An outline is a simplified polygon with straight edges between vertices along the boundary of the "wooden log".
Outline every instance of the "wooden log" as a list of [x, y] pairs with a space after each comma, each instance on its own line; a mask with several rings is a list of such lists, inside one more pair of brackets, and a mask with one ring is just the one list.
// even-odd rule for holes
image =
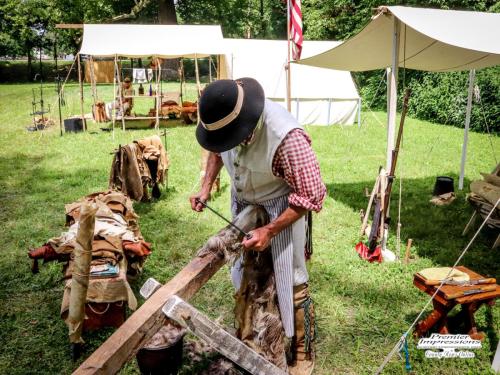
[[177, 296], [172, 296], [167, 301], [162, 310], [164, 314], [178, 323], [206, 342], [220, 353], [249, 372], [254, 375], [286, 375], [285, 371], [279, 368], [225, 330], [206, 316]]
[[68, 326], [70, 343], [80, 344], [84, 342], [81, 336], [83, 327], [83, 323], [85, 316], [85, 308], [87, 292], [89, 281], [90, 266], [92, 255], [92, 243], [94, 235], [95, 217], [97, 207], [86, 203], [81, 205], [81, 213], [74, 251], [74, 258], [71, 287], [68, 318], [66, 322]]
[[[74, 373], [78, 375], [85, 374], [116, 374], [124, 364], [135, 355], [145, 342], [151, 338], [165, 323], [167, 317], [160, 311], [170, 296], [177, 295], [186, 300], [190, 298], [210, 279], [225, 262], [224, 251], [228, 251], [241, 239], [240, 233], [231, 227], [226, 227], [215, 236], [209, 239], [193, 260], [166, 284], [155, 292], [147, 301], [84, 362], [80, 366]], [[265, 220], [265, 212], [261, 207], [253, 206], [248, 206], [232, 221], [238, 226], [247, 232], [261, 225]]]

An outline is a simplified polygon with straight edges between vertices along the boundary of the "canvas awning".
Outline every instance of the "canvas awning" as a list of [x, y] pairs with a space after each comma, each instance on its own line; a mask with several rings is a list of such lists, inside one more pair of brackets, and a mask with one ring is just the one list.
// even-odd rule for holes
[[150, 25], [128, 24], [85, 24], [80, 54], [98, 57], [111, 57], [116, 55], [126, 57], [143, 57], [154, 56], [164, 58], [176, 58], [180, 57], [193, 58], [206, 57], [210, 55], [222, 55], [226, 53], [221, 28], [217, 25]]
[[494, 13], [417, 8], [398, 6], [382, 6], [369, 24], [356, 35], [333, 49], [298, 62], [302, 64], [341, 70], [362, 71], [391, 67], [388, 71], [388, 116], [387, 139], [387, 171], [390, 167], [394, 145], [396, 119], [398, 67], [437, 72], [470, 70], [468, 95], [459, 184], [459, 189], [463, 188], [464, 177], [475, 70], [500, 64], [500, 14]]
[[431, 9], [396, 6], [382, 7], [369, 24], [356, 35], [335, 48], [315, 56], [303, 59], [298, 63], [339, 70], [364, 71], [384, 68], [391, 65], [391, 56], [393, 45], [394, 19], [400, 20], [399, 67], [429, 71], [451, 71], [477, 69], [500, 64], [500, 14], [479, 12]]

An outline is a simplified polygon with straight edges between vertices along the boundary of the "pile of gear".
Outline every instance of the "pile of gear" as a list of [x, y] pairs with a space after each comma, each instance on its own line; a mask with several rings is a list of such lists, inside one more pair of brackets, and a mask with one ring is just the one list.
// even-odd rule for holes
[[50, 239], [40, 247], [29, 251], [28, 255], [33, 261], [32, 272], [38, 272], [37, 260], [64, 262], [63, 271], [65, 283], [64, 293], [61, 308], [61, 317], [66, 321], [70, 304], [71, 288], [75, 265], [74, 250], [79, 246], [76, 240], [80, 225], [80, 216], [82, 205], [89, 203], [96, 207], [94, 232], [93, 236], [88, 288], [86, 298], [86, 318], [83, 324], [85, 329], [95, 329], [105, 326], [113, 326], [117, 327], [122, 324], [125, 319], [125, 303], [134, 311], [137, 306], [137, 301], [128, 282], [128, 278], [135, 277], [142, 271], [144, 261], [151, 252], [151, 244], [145, 241], [142, 236], [138, 224], [138, 217], [134, 212], [130, 198], [119, 192], [113, 191], [105, 191], [91, 194], [65, 206], [67, 231], [56, 237]]
[[115, 190], [120, 191], [136, 201], [147, 201], [150, 199], [148, 187], [152, 188], [152, 196], [157, 199], [162, 195], [158, 185], [166, 183], [168, 176], [169, 160], [165, 149], [159, 137], [157, 135], [138, 140], [124, 146], [120, 146], [115, 152], [110, 173], [109, 188]]
[[500, 198], [500, 164], [498, 164], [492, 174], [481, 173], [483, 180], [479, 180], [471, 182], [470, 189], [471, 193], [466, 197], [473, 206], [484, 205], [490, 206], [489, 209], [493, 207]]

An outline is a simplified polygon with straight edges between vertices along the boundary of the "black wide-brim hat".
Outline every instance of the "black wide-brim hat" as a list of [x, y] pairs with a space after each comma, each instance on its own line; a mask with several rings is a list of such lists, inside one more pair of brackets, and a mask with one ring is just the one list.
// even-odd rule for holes
[[255, 128], [263, 111], [265, 98], [263, 88], [254, 78], [241, 78], [236, 80], [223, 79], [213, 82], [204, 89], [199, 101], [199, 121], [196, 131], [196, 137], [200, 145], [207, 150], [218, 153], [230, 150], [238, 145], [251, 135]]

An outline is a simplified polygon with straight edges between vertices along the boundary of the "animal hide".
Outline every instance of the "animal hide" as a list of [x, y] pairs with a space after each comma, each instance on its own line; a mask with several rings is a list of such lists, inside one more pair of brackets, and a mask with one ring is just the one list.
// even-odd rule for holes
[[[223, 252], [227, 262], [232, 265], [243, 255], [243, 275], [240, 289], [235, 295], [235, 317], [237, 328], [236, 336], [246, 344], [277, 366], [285, 370], [287, 369], [285, 350], [285, 337], [279, 311], [271, 251], [268, 249], [262, 252], [244, 251], [241, 244], [241, 234], [234, 228], [228, 226], [209, 239], [199, 251], [197, 256], [203, 256], [212, 251]], [[257, 227], [267, 224], [267, 217], [262, 217]], [[249, 205], [246, 210], [251, 209]]]
[[240, 289], [235, 295], [235, 315], [237, 326], [237, 337], [277, 366], [285, 370], [287, 369], [285, 352], [286, 348], [285, 337], [279, 311], [271, 251], [268, 249], [262, 252], [246, 251], [243, 255], [243, 275]]

